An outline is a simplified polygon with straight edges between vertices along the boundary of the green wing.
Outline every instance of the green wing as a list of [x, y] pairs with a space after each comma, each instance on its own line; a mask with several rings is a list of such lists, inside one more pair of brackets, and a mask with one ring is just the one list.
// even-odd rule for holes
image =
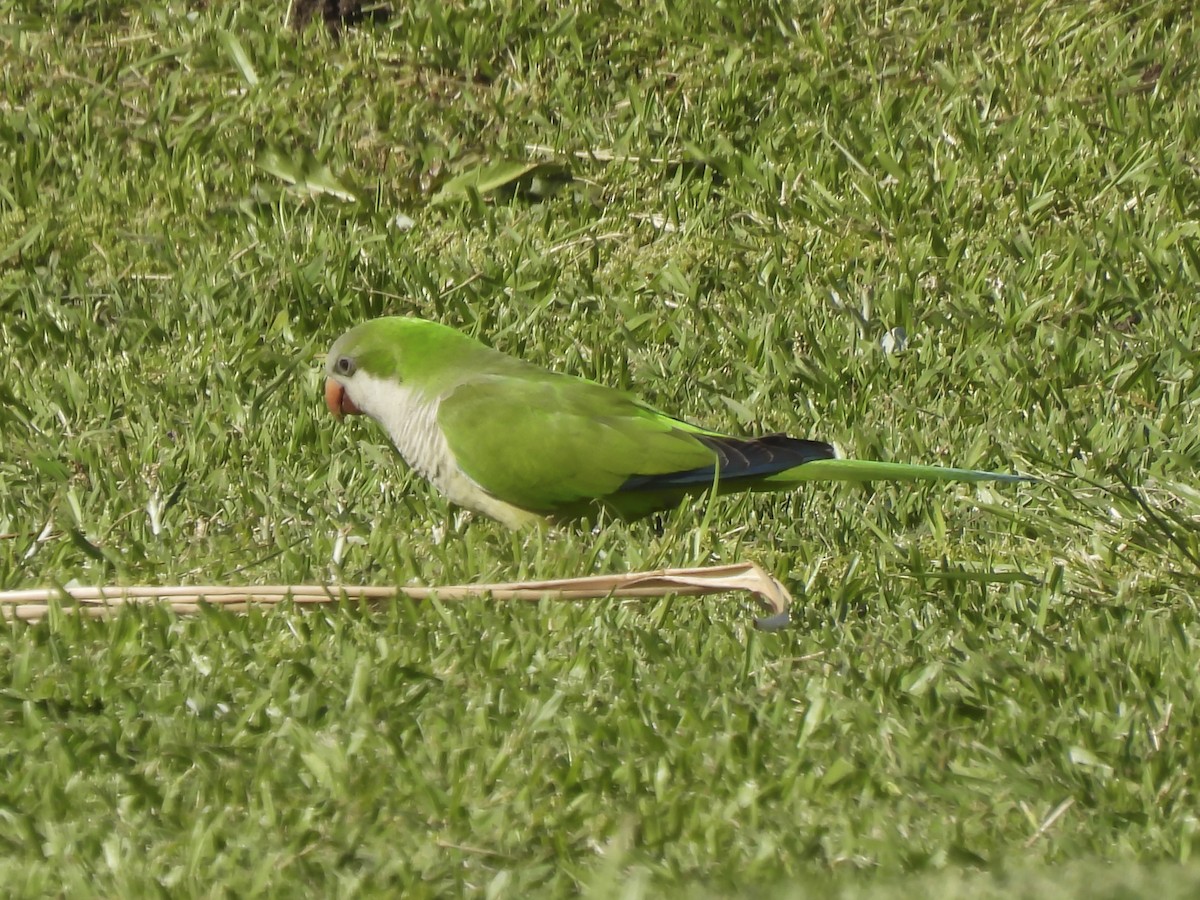
[[714, 465], [717, 456], [693, 435], [709, 433], [661, 413], [620, 392], [573, 376], [538, 374], [535, 378], [518, 375], [484, 375], [456, 387], [439, 405], [438, 421], [459, 467], [489, 494], [524, 509], [544, 513], [566, 511], [615, 492], [631, 477], [657, 475]]

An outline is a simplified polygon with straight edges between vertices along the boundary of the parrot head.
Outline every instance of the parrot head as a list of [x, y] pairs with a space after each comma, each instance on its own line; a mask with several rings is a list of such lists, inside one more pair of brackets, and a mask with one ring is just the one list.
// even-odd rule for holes
[[326, 358], [325, 404], [336, 418], [362, 413], [376, 417], [400, 389], [419, 396], [434, 397], [471, 369], [471, 363], [482, 355], [497, 357], [501, 356], [453, 329], [434, 322], [408, 317], [386, 317], [365, 322], [343, 334], [333, 345]]

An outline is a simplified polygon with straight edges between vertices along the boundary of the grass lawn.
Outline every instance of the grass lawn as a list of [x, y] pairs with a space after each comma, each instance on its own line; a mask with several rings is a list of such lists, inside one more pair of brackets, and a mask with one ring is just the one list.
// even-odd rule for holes
[[[1195, 896], [1200, 889], [1200, 622], [1200, 302], [1200, 33], [1188, 4], [1096, 2], [903, 3], [411, 1], [389, 20], [329, 35], [283, 29], [284, 4], [0, 0], [0, 588], [78, 583], [437, 583], [555, 577], [755, 559], [786, 582], [799, 600], [791, 629], [757, 633], [744, 598], [672, 599], [633, 604], [459, 603], [175, 615], [149, 608], [95, 623], [60, 614], [37, 626], [3, 625], [0, 650], [0, 882], [9, 896], [487, 895], [860, 897]], [[333, 423], [321, 403], [323, 352], [350, 325], [386, 312], [435, 318], [540, 364], [633, 390], [658, 407], [729, 432], [778, 431], [835, 441], [851, 456], [1032, 472], [1045, 482], [1011, 486], [808, 485], [790, 494], [700, 502], [654, 521], [516, 533], [454, 509], [407, 471], [372, 422]], [[538, 167], [514, 182], [503, 163]]]

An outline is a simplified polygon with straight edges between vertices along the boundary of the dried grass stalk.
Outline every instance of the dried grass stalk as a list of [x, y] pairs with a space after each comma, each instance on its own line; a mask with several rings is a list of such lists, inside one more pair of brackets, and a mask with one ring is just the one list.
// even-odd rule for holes
[[243, 613], [253, 606], [270, 605], [289, 600], [297, 604], [325, 604], [347, 600], [377, 603], [401, 597], [417, 600], [455, 601], [486, 597], [496, 600], [572, 600], [649, 598], [670, 595], [695, 596], [748, 591], [772, 615], [758, 624], [772, 629], [785, 623], [791, 598], [784, 585], [755, 563], [739, 563], [721, 566], [667, 569], [633, 573], [535, 581], [424, 587], [383, 587], [347, 585], [179, 586], [130, 586], [46, 588], [0, 591], [0, 618], [34, 622], [47, 617], [52, 603], [59, 603], [65, 611], [88, 617], [106, 617], [121, 606], [133, 604], [163, 604], [179, 615], [194, 615], [206, 605]]

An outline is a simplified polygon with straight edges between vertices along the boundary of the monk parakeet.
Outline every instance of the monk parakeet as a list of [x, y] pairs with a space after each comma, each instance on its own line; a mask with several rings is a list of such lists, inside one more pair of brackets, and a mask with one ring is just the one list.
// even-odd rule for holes
[[809, 480], [1021, 481], [1024, 476], [963, 469], [838, 458], [831, 444], [776, 434], [746, 439], [724, 435], [674, 418], [625, 393], [577, 377], [555, 373], [497, 351], [447, 326], [417, 318], [387, 317], [360, 324], [337, 340], [327, 356], [326, 403], [336, 418], [362, 412], [381, 424], [406, 462], [455, 504], [486, 514], [513, 528], [548, 518], [570, 518], [604, 507], [624, 517], [635, 517], [677, 505], [687, 495], [713, 490], [717, 493], [787, 490]]

